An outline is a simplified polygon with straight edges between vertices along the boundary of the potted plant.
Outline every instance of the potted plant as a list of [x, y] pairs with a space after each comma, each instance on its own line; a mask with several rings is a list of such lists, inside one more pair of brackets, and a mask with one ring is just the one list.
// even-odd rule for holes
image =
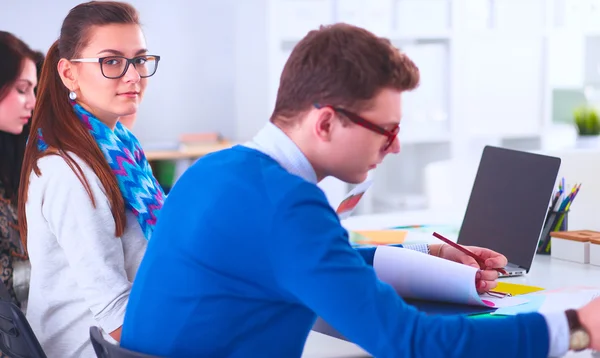
[[574, 121], [577, 128], [578, 136], [577, 140], [578, 146], [583, 147], [596, 146], [600, 143], [599, 139], [600, 133], [600, 118], [597, 110], [593, 107], [587, 105], [576, 108], [574, 112]]

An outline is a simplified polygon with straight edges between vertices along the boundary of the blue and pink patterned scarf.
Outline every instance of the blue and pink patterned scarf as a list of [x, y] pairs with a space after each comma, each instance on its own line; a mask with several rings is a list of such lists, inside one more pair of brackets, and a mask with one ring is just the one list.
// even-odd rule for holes
[[[74, 111], [95, 140], [117, 179], [119, 187], [127, 208], [131, 210], [135, 215], [147, 240], [151, 238], [157, 219], [157, 215], [163, 204], [165, 195], [160, 185], [154, 176], [139, 142], [135, 136], [124, 126], [119, 121], [113, 131], [81, 106], [75, 102], [71, 101]], [[40, 130], [38, 134], [38, 150], [43, 151], [48, 149]]]

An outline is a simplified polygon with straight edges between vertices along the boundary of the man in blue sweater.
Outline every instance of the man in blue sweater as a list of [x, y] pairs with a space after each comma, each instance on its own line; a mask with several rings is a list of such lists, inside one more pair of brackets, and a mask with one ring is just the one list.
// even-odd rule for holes
[[[461, 316], [429, 316], [406, 304], [389, 285], [379, 281], [373, 268], [374, 250], [354, 250], [349, 243], [347, 233], [317, 183], [329, 175], [351, 183], [362, 182], [387, 154], [399, 152], [398, 138], [402, 92], [416, 88], [420, 75], [413, 62], [383, 39], [351, 25], [338, 24], [311, 31], [293, 50], [283, 71], [272, 119], [250, 143], [204, 157], [191, 167], [177, 182], [166, 201], [132, 288], [124, 324], [121, 345], [132, 350], [167, 357], [300, 357], [309, 331], [318, 316], [376, 357], [533, 357], [560, 356], [570, 349], [600, 348], [600, 300], [579, 310], [542, 315], [534, 313], [499, 319], [471, 319]], [[483, 248], [470, 248], [488, 259], [478, 273], [480, 291], [494, 287], [497, 274], [492, 268], [506, 265], [505, 257]], [[474, 264], [469, 257], [448, 246], [410, 247], [465, 264]]]

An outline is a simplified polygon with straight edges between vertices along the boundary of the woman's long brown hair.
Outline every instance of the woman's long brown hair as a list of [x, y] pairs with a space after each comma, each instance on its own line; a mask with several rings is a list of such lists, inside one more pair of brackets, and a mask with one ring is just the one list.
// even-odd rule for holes
[[[88, 181], [81, 168], [71, 155], [77, 156], [94, 171], [102, 185], [110, 205], [116, 228], [115, 236], [119, 237], [123, 234], [126, 222], [124, 202], [117, 181], [104, 156], [93, 138], [74, 112], [68, 97], [69, 92], [63, 83], [58, 72], [58, 63], [61, 58], [76, 58], [87, 43], [95, 27], [113, 24], [139, 24], [137, 11], [129, 4], [111, 1], [93, 1], [76, 6], [70, 11], [63, 23], [59, 39], [50, 47], [43, 66], [38, 87], [37, 102], [32, 120], [31, 133], [25, 152], [21, 174], [21, 185], [19, 189], [18, 214], [19, 227], [24, 248], [27, 248], [27, 228], [26, 207], [29, 179], [33, 171], [38, 176], [42, 175], [36, 162], [45, 155], [61, 155], [85, 187], [94, 208], [96, 203]], [[40, 128], [49, 150], [45, 152], [38, 151], [38, 132]]]

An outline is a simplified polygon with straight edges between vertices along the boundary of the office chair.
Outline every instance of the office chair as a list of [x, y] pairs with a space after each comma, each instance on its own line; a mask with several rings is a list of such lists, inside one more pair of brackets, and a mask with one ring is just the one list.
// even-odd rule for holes
[[90, 329], [90, 337], [95, 353], [98, 358], [159, 358], [159, 357], [148, 355], [141, 353], [131, 351], [112, 343], [105, 340], [99, 328], [93, 325]]
[[0, 281], [0, 300], [10, 302], [12, 302], [12, 298], [7, 288], [1, 280]]
[[[23, 312], [11, 301], [5, 300], [3, 295], [0, 295], [3, 297], [0, 301], [0, 351], [12, 358], [47, 358], [40, 344], [30, 326]], [[0, 280], [0, 291], [4, 291], [7, 289]]]

